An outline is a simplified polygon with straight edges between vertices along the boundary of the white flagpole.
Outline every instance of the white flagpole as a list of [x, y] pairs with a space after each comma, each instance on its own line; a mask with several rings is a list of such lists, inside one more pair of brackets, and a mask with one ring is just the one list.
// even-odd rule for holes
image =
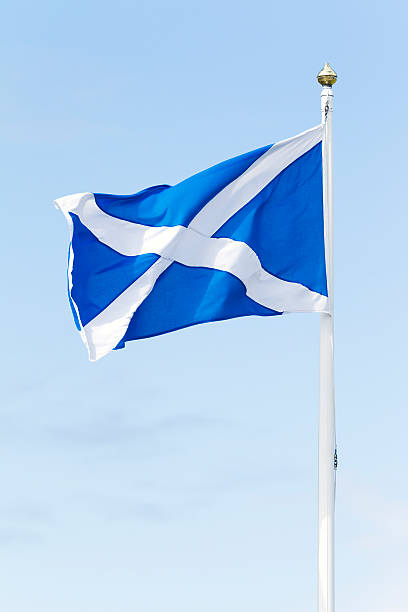
[[337, 76], [327, 62], [317, 78], [322, 87], [321, 98], [322, 121], [324, 125], [323, 150], [323, 187], [325, 251], [330, 314], [321, 314], [320, 335], [320, 374], [319, 397], [319, 448], [318, 471], [318, 612], [334, 612], [334, 516], [335, 494], [335, 470], [337, 466], [335, 427], [334, 382], [333, 310], [333, 178], [332, 155], [332, 123], [333, 101], [332, 85], [336, 82]]

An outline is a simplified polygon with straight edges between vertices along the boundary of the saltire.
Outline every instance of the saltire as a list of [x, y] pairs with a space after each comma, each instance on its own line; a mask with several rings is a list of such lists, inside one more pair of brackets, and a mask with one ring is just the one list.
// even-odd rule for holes
[[251, 315], [270, 316], [291, 312], [328, 312], [328, 303], [325, 258], [322, 176], [322, 143], [323, 129], [320, 125], [296, 136], [225, 161], [172, 186], [158, 185], [131, 195], [111, 195], [96, 193], [81, 193], [63, 197], [54, 201], [68, 219], [71, 232], [68, 263], [69, 300], [76, 324], [88, 349], [90, 359], [94, 361], [116, 348], [122, 348], [127, 341], [154, 336], [201, 323]]

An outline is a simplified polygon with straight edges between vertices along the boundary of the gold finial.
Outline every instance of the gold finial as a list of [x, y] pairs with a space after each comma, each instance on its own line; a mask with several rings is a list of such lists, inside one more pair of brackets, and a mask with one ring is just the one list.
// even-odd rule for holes
[[336, 73], [327, 62], [326, 62], [323, 68], [319, 73], [317, 77], [318, 82], [323, 86], [327, 86], [331, 87], [335, 83], [337, 79], [337, 75]]

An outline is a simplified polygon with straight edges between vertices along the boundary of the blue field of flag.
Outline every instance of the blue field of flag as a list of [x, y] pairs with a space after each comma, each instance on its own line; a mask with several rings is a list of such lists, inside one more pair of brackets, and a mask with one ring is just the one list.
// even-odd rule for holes
[[326, 312], [328, 308], [325, 257], [322, 181], [322, 125], [297, 136], [228, 160], [195, 175], [174, 186], [160, 185], [126, 196], [84, 193], [59, 198], [56, 203], [68, 220], [72, 234], [69, 252], [68, 278], [70, 302], [76, 324], [88, 349], [91, 361], [98, 359], [113, 349], [123, 347], [127, 341], [161, 334], [196, 324], [250, 315], [272, 316], [288, 312]]

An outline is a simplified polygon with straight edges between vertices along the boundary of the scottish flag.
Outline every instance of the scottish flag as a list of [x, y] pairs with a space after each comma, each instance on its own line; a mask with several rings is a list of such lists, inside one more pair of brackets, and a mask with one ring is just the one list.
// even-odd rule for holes
[[56, 203], [68, 220], [71, 230], [68, 269], [69, 298], [75, 322], [88, 349], [90, 360], [97, 360], [113, 349], [124, 347], [126, 341], [154, 336], [196, 324], [250, 315], [271, 316], [289, 312], [328, 312], [328, 302], [326, 278], [322, 181], [322, 126], [318, 126], [297, 136], [228, 160], [195, 175], [174, 186], [158, 185], [128, 196], [93, 193], [82, 193], [59, 198]]

